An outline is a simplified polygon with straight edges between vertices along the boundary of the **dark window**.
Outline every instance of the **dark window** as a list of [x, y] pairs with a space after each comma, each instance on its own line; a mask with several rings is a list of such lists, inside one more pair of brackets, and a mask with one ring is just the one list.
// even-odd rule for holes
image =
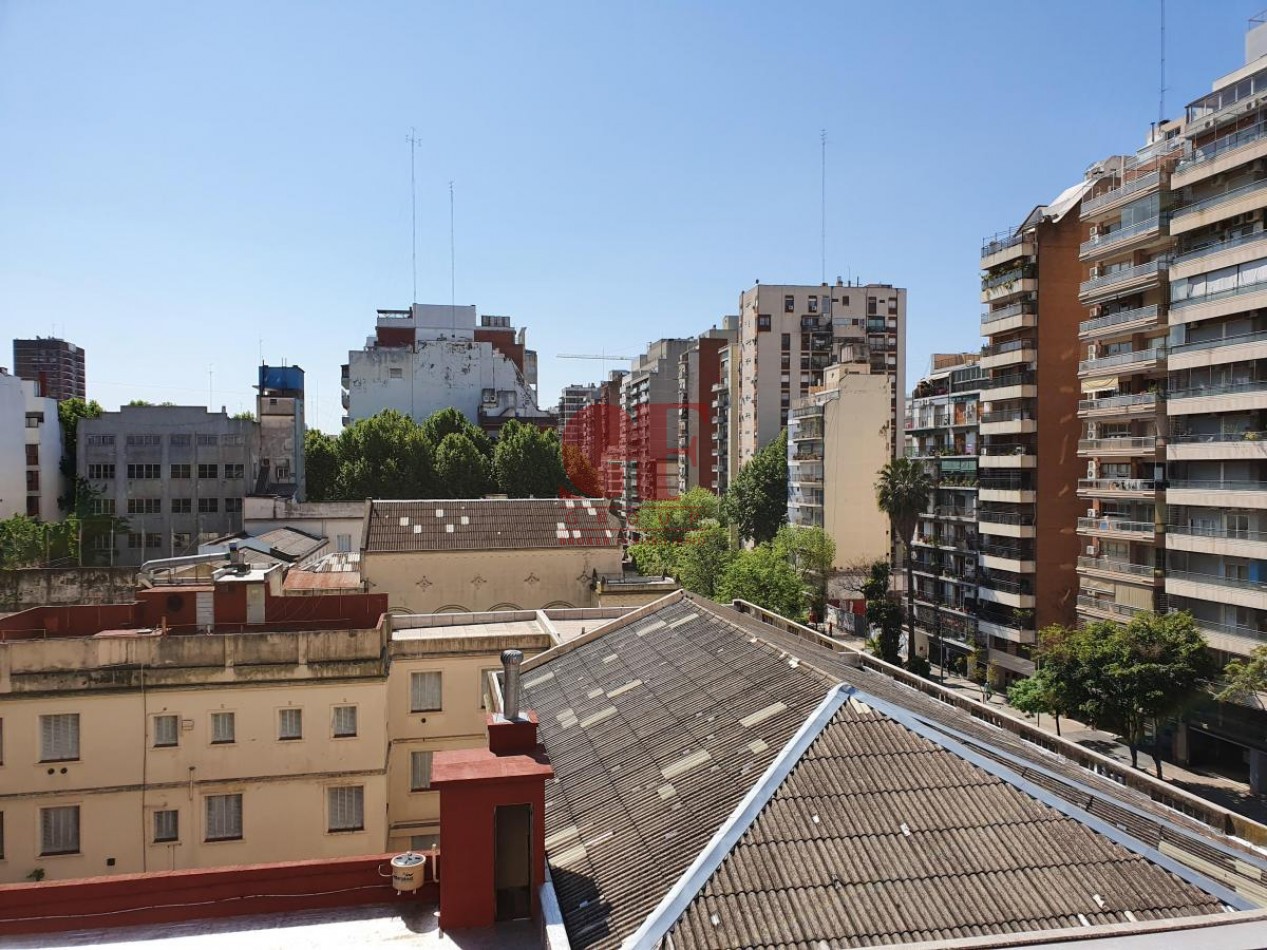
[[757, 320], [757, 328], [759, 332], [763, 332], [771, 330], [771, 319], [770, 315], [758, 315]]
[[226, 498], [224, 501], [224, 509], [226, 513], [240, 513], [243, 509], [243, 498]]
[[224, 468], [224, 478], [229, 479], [240, 479], [244, 477], [244, 464], [226, 464]]
[[25, 446], [26, 454], [26, 462], [27, 466], [39, 466], [39, 448], [38, 444], [29, 444]]
[[192, 500], [189, 498], [174, 498], [171, 502], [171, 512], [174, 514], [188, 514], [192, 512]]
[[201, 479], [214, 479], [218, 477], [218, 465], [214, 464], [203, 464], [201, 462], [198, 466], [198, 477]]
[[198, 504], [198, 509], [200, 513], [217, 513], [219, 509], [219, 498], [200, 498]]
[[109, 480], [115, 478], [115, 465], [112, 463], [108, 464], [90, 464], [87, 468], [87, 475], [89, 479]]
[[161, 466], [157, 464], [146, 464], [129, 464], [127, 467], [127, 476], [129, 479], [140, 480], [161, 479]]
[[795, 311], [795, 300], [793, 295], [785, 295], [784, 302], [784, 309], [786, 313], [791, 313]]
[[171, 465], [171, 479], [187, 479], [191, 478], [192, 472], [191, 464], [175, 464]]

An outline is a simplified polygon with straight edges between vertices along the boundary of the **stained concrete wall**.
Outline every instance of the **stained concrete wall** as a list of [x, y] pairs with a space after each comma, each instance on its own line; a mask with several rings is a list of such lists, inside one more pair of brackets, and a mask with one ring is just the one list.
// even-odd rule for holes
[[104, 604], [125, 603], [133, 600], [136, 576], [134, 567], [110, 568], [22, 569], [0, 571], [0, 612], [14, 612], [44, 605]]

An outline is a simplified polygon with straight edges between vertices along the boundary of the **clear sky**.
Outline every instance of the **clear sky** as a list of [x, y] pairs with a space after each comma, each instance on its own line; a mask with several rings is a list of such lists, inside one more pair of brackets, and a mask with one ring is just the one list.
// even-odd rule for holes
[[[408, 129], [418, 132], [418, 300], [450, 302], [449, 181], [456, 191], [456, 302], [513, 318], [540, 354], [541, 404], [553, 405], [563, 384], [598, 379], [606, 363], [555, 359], [562, 352], [634, 354], [659, 336], [690, 336], [717, 324], [754, 280], [807, 284], [820, 280], [820, 129], [827, 129], [827, 273], [909, 287], [909, 379], [925, 370], [930, 352], [979, 346], [978, 258], [982, 236], [1016, 224], [1106, 155], [1138, 148], [1159, 110], [1159, 0], [770, 3], [477, 3], [369, 2], [0, 0], [0, 339], [56, 334], [87, 348], [89, 394], [110, 408], [133, 398], [189, 404], [250, 408], [258, 360], [302, 364], [309, 378], [310, 425], [339, 427], [339, 366], [372, 330], [375, 308], [405, 308], [411, 294]], [[1245, 23], [1267, 0], [1168, 0], [1166, 113], [1171, 116], [1242, 62]]]

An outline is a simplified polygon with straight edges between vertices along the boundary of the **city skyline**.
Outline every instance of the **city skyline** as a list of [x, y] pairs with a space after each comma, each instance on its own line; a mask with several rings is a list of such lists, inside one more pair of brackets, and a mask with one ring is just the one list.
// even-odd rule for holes
[[[841, 12], [822, 6], [790, 15], [746, 6], [725, 17], [694, 9], [416, 9], [400, 4], [361, 11], [275, 6], [262, 15], [245, 5], [218, 7], [214, 16], [137, 2], [111, 11], [15, 3], [0, 13], [0, 113], [14, 144], [0, 159], [0, 303], [13, 336], [58, 335], [93, 352], [88, 394], [110, 408], [133, 399], [249, 409], [257, 362], [301, 364], [310, 377], [310, 425], [332, 432], [339, 427], [339, 367], [374, 309], [406, 307], [410, 293], [409, 128], [418, 132], [418, 302], [464, 304], [511, 317], [541, 354], [539, 403], [551, 407], [566, 383], [598, 381], [613, 364], [556, 359], [563, 352], [639, 353], [651, 339], [695, 335], [719, 324], [753, 282], [813, 283], [819, 276], [891, 283], [910, 289], [909, 378], [920, 376], [932, 351], [960, 349], [978, 340], [980, 238], [1018, 223], [1017, 208], [1053, 198], [1105, 154], [1132, 152], [1158, 109], [1158, 5], [1138, 4], [965, 9], [951, 22], [923, 4]], [[1167, 4], [1166, 110], [1170, 118], [1240, 63], [1242, 28], [1254, 4]], [[819, 130], [827, 129], [826, 274], [822, 272]], [[448, 182], [456, 191], [456, 261], [450, 284]], [[53, 73], [43, 66], [53, 49], [78, 68]], [[137, 344], [160, 359], [138, 373]], [[1021, 49], [1043, 49], [1027, 69]], [[902, 42], [856, 43], [869, 34]], [[1052, 83], [1053, 62], [1070, 67]]]

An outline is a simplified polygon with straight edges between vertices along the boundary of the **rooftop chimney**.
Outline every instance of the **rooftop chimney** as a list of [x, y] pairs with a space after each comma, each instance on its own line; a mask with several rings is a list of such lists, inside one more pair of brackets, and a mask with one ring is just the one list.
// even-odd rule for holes
[[523, 661], [523, 652], [514, 648], [503, 651], [500, 658], [504, 668], [504, 684], [503, 717], [509, 721], [521, 721], [520, 710], [520, 667]]

